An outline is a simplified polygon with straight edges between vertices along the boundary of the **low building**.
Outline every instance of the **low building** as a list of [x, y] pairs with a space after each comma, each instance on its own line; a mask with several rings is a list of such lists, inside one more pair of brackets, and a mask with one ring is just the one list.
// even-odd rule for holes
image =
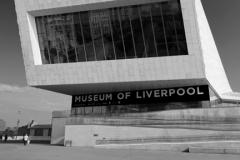
[[29, 136], [31, 140], [44, 141], [50, 141], [51, 137], [52, 127], [52, 125], [47, 124], [44, 124], [40, 125], [36, 125], [30, 128], [29, 127], [30, 133], [30, 135]]
[[30, 132], [30, 128], [36, 125], [38, 125], [38, 123], [34, 120], [30, 120], [32, 121], [28, 123], [28, 124], [18, 128], [18, 131], [17, 135], [20, 136], [25, 136], [23, 135], [28, 134], [29, 136]]

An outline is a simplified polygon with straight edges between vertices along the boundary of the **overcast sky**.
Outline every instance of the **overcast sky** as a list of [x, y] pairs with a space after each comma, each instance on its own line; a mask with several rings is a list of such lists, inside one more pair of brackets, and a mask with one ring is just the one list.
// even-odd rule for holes
[[[16, 126], [18, 118], [20, 121], [20, 126], [28, 123], [32, 119], [36, 120], [39, 124], [51, 124], [51, 115], [53, 110], [57, 110], [70, 109], [71, 101], [71, 97], [47, 91], [27, 87], [23, 62], [23, 58], [22, 56], [15, 9], [14, 0], [1, 0], [0, 5], [0, 56], [0, 119], [4, 119], [7, 123], [8, 126]], [[240, 1], [238, 0], [202, 0], [203, 6], [209, 22], [223, 65], [233, 91], [240, 92], [240, 53], [239, 55], [240, 47]]]

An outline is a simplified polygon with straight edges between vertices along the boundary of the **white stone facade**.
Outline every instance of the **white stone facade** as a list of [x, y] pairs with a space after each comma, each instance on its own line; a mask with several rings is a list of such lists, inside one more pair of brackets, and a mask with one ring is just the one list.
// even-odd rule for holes
[[[28, 85], [37, 87], [46, 86], [50, 86], [44, 88], [51, 90], [51, 86], [58, 85], [104, 84], [111, 83], [117, 84], [120, 83], [122, 85], [133, 82], [147, 82], [149, 83], [158, 81], [169, 86], [174, 83], [181, 85], [191, 85], [208, 84], [220, 95], [231, 91], [226, 75], [215, 44], [201, 4], [201, 0], [181, 0], [181, 4], [183, 16], [189, 55], [183, 56], [160, 57], [137, 59], [114, 60], [108, 61], [97, 61], [77, 63], [59, 64], [47, 64], [42, 65], [35, 21], [35, 16], [49, 15], [59, 13], [65, 13], [84, 10], [89, 10], [101, 8], [107, 8], [117, 6], [123, 6], [136, 4], [140, 4], [165, 1], [163, 0], [78, 0], [15, 0], [16, 9], [23, 56]], [[156, 86], [160, 86], [157, 82]], [[150, 88], [155, 87], [150, 85]]]

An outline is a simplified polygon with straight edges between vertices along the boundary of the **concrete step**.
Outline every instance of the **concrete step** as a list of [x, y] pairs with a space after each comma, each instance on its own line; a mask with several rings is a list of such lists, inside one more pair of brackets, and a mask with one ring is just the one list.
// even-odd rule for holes
[[195, 129], [207, 130], [226, 131], [240, 131], [240, 123], [236, 120], [233, 119], [232, 121], [227, 119], [227, 118], [223, 119], [223, 121], [212, 121], [189, 119], [190, 120], [178, 119], [173, 120], [169, 119], [156, 119], [158, 118], [153, 119], [149, 118], [149, 119], [134, 118], [114, 117], [98, 117], [82, 116], [80, 117], [73, 117], [67, 118], [67, 120], [66, 124], [69, 125], [95, 125], [126, 126], [146, 127], [151, 128], [164, 128]]
[[[237, 154], [239, 153], [240, 145], [240, 141], [217, 141], [219, 142], [214, 141], [210, 142], [191, 142], [171, 143], [155, 143], [135, 144], [109, 144], [97, 145], [93, 146], [96, 148], [115, 149], [135, 149], [140, 150], [138, 149], [149, 150], [169, 151], [185, 152], [196, 153], [206, 153], [202, 150], [192, 149], [194, 148], [204, 148], [207, 150], [210, 148], [218, 148], [220, 145], [222, 149], [220, 153], [220, 151], [215, 151], [210, 152], [209, 150], [209, 153], [222, 154], [222, 153], [229, 154]], [[191, 147], [191, 152], [190, 150]], [[224, 150], [225, 148], [225, 152]]]
[[236, 134], [227, 134], [223, 135], [219, 134], [220, 135], [210, 135], [192, 136], [185, 136], [167, 137], [148, 137], [140, 138], [120, 139], [112, 139], [96, 140], [96, 144], [98, 145], [105, 144], [136, 144], [153, 143], [175, 143], [194, 142], [201, 142], [216, 141], [214, 142], [223, 141], [236, 141], [240, 140], [240, 135]]
[[214, 154], [233, 154], [240, 155], [240, 148], [212, 148], [196, 147], [189, 147], [189, 153], [199, 153]]

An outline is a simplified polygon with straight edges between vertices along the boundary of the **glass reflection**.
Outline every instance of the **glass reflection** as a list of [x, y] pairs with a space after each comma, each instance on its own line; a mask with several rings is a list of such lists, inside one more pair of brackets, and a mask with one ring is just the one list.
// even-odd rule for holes
[[166, 40], [165, 31], [163, 20], [163, 16], [161, 12], [161, 9], [160, 4], [153, 4], [151, 7], [152, 16], [153, 22], [154, 32], [156, 39], [157, 50], [158, 56], [168, 56], [167, 48], [167, 44]]
[[121, 7], [119, 10], [119, 14], [121, 23], [122, 31], [124, 42], [125, 51], [126, 55], [126, 58], [135, 58], [135, 51], [133, 41], [131, 25], [129, 24], [131, 24], [130, 20], [129, 15], [132, 10], [127, 7]]
[[105, 10], [99, 10], [97, 11], [90, 11], [90, 19], [89, 21], [92, 35], [94, 43], [96, 58], [98, 60], [104, 60], [106, 59], [105, 52], [103, 44], [102, 32], [106, 30], [102, 30], [105, 28], [106, 21], [108, 24], [107, 13], [103, 11]]
[[46, 44], [46, 38], [47, 40], [46, 35], [45, 26], [44, 24], [43, 17], [40, 17], [36, 18], [36, 23], [38, 35], [40, 49], [41, 55], [42, 60], [43, 64], [49, 64], [50, 62], [50, 58], [48, 53], [50, 52], [46, 51], [47, 55], [44, 54], [44, 51], [45, 49], [48, 50], [48, 46]]
[[179, 55], [178, 51], [177, 40], [177, 39], [174, 20], [172, 9], [172, 5], [171, 2], [164, 2], [160, 4], [162, 5], [161, 6], [163, 15], [163, 19], [165, 28], [165, 31], [167, 42], [169, 56]]
[[63, 29], [65, 45], [66, 50], [66, 54], [68, 58], [68, 61], [71, 62], [77, 62], [76, 52], [75, 43], [75, 38], [73, 36], [72, 28], [73, 22], [72, 15], [68, 14], [64, 14], [63, 16], [62, 14]]
[[52, 48], [51, 48], [52, 50], [57, 52], [59, 55], [60, 64], [61, 63], [68, 63], [68, 57], [66, 51], [65, 44], [64, 33], [62, 24], [63, 19], [62, 19], [61, 15], [55, 15], [57, 16], [53, 16], [53, 21], [54, 31], [53, 29], [54, 35], [54, 40], [52, 44]]
[[183, 20], [182, 16], [181, 9], [180, 5], [177, 0], [174, 0], [172, 3], [172, 8], [174, 15], [175, 26], [177, 35], [178, 46], [180, 56], [181, 55], [187, 55], [188, 53], [187, 49], [186, 38], [184, 28]]
[[131, 19], [132, 29], [134, 41], [136, 55], [138, 58], [143, 57], [144, 54], [145, 56], [145, 44], [143, 38], [143, 29], [142, 31], [140, 16], [139, 12], [139, 8], [138, 6], [134, 6], [132, 7], [131, 8], [130, 17]]
[[109, 60], [116, 59], [116, 53], [114, 45], [113, 34], [111, 23], [110, 12], [110, 10], [106, 10], [107, 15], [105, 25], [104, 24], [102, 33], [104, 46], [105, 52], [106, 60]]
[[36, 23], [41, 54], [43, 64], [67, 63], [91, 61], [98, 61], [120, 59], [140, 58], [149, 57], [175, 56], [180, 55], [187, 55], [188, 53], [181, 9], [179, 0], [173, 0], [171, 1], [131, 6], [97, 10], [71, 13], [46, 16], [36, 17]]
[[45, 49], [46, 55], [49, 55], [50, 62], [51, 64], [58, 63], [59, 63], [59, 57], [58, 53], [56, 49], [56, 43], [54, 29], [55, 29], [54, 27], [53, 20], [52, 16], [46, 16], [44, 19], [45, 26], [46, 26], [47, 42], [47, 48]]
[[147, 4], [148, 5], [142, 5], [140, 8], [142, 24], [142, 26], [144, 34], [145, 43], [146, 51], [145, 55], [142, 56], [144, 57], [151, 57], [155, 55], [156, 51], [154, 38], [151, 18], [150, 15], [151, 9], [151, 5]]
[[76, 50], [78, 61], [78, 62], [82, 62], [86, 61], [85, 48], [83, 37], [83, 34], [81, 26], [80, 15], [79, 13], [74, 13], [73, 16], [73, 32], [75, 39], [74, 37], [75, 41]]
[[89, 20], [89, 14], [86, 10], [85, 12], [81, 12], [80, 15], [82, 27], [83, 34], [84, 40], [86, 51], [86, 55], [87, 61], [95, 61], [96, 59], [95, 53], [95, 49], [93, 45], [92, 33], [91, 32]]
[[110, 10], [110, 17], [112, 29], [113, 38], [114, 42], [114, 46], [116, 55], [116, 59], [125, 59], [125, 56], [123, 44], [122, 33], [120, 25], [119, 17], [118, 8], [115, 8]]

